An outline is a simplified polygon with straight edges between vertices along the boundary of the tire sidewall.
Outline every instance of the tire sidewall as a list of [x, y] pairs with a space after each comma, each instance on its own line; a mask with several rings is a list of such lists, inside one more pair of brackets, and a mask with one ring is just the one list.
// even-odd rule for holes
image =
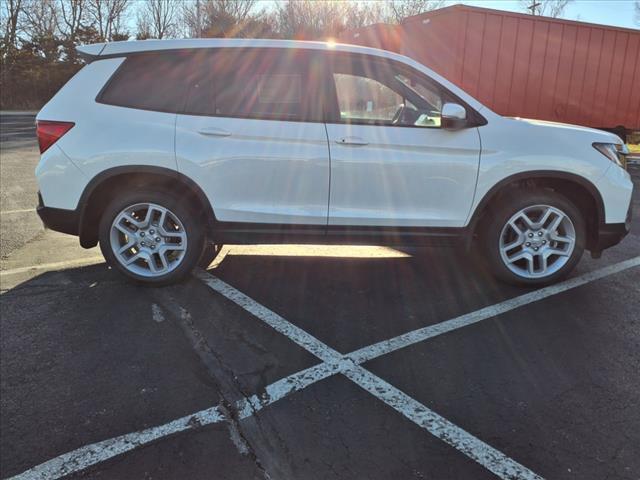
[[[518, 285], [531, 286], [545, 285], [553, 283], [567, 276], [573, 269], [579, 261], [584, 251], [586, 239], [586, 228], [584, 219], [578, 208], [565, 197], [551, 190], [533, 189], [529, 190], [521, 190], [504, 196], [499, 200], [499, 204], [488, 213], [491, 217], [483, 235], [483, 249], [490, 268], [497, 277], [506, 282]], [[504, 263], [501, 257], [499, 247], [500, 236], [507, 221], [517, 212], [527, 207], [536, 205], [548, 205], [559, 209], [569, 217], [576, 231], [576, 239], [574, 249], [568, 262], [559, 270], [553, 274], [542, 278], [527, 278], [521, 277], [512, 272]]]
[[[155, 286], [162, 286], [177, 282], [183, 279], [193, 270], [201, 255], [204, 241], [204, 234], [203, 223], [189, 206], [171, 194], [154, 190], [142, 190], [140, 191], [126, 193], [111, 201], [102, 214], [99, 229], [99, 242], [102, 253], [109, 265], [125, 275], [128, 279], [140, 284]], [[126, 269], [117, 259], [111, 247], [111, 238], [110, 233], [112, 224], [117, 215], [126, 208], [137, 203], [154, 203], [170, 210], [183, 224], [187, 237], [187, 250], [179, 266], [167, 274], [156, 277], [146, 277], [138, 275]]]

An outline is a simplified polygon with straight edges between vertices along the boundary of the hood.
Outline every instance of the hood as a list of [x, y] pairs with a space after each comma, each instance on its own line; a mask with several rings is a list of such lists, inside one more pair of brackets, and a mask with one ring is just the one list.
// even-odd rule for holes
[[512, 120], [529, 124], [534, 126], [557, 129], [563, 129], [582, 134], [586, 134], [592, 137], [594, 141], [598, 141], [604, 143], [613, 143], [620, 144], [624, 143], [621, 138], [614, 134], [606, 131], [592, 128], [569, 124], [554, 122], [532, 119], [528, 119], [517, 117], [508, 117]]

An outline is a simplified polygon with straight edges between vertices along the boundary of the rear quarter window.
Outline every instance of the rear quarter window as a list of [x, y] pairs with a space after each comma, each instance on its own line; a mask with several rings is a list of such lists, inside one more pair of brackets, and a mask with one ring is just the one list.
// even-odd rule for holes
[[189, 56], [179, 54], [143, 54], [128, 57], [107, 83], [98, 97], [97, 102], [101, 103], [132, 108], [164, 112], [175, 113], [182, 109], [188, 82], [188, 68]]

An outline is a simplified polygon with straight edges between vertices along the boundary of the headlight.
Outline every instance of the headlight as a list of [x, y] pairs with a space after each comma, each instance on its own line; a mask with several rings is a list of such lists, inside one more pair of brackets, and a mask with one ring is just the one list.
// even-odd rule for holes
[[626, 158], [629, 152], [628, 147], [624, 144], [602, 143], [592, 143], [593, 147], [596, 149], [610, 160], [625, 169], [627, 168], [627, 162]]

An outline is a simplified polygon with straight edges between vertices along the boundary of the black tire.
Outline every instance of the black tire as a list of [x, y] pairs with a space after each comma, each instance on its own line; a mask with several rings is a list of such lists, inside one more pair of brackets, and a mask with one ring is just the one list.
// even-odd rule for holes
[[223, 246], [222, 244], [217, 244], [205, 242], [203, 250], [197, 265], [201, 268], [205, 269], [208, 268], [215, 259], [219, 254]]
[[[487, 223], [481, 232], [481, 236], [484, 255], [490, 269], [497, 278], [507, 283], [525, 286], [541, 286], [554, 283], [566, 277], [573, 269], [579, 261], [584, 251], [586, 239], [586, 230], [585, 221], [581, 212], [572, 202], [562, 195], [554, 191], [540, 188], [526, 188], [512, 191], [500, 197], [497, 202], [485, 216]], [[519, 275], [510, 270], [502, 259], [500, 252], [500, 238], [503, 228], [512, 217], [521, 210], [536, 205], [545, 205], [553, 207], [563, 212], [571, 221], [575, 230], [575, 243], [573, 251], [564, 265], [555, 272], [543, 277], [533, 278], [527, 278]]]
[[[195, 213], [191, 207], [170, 193], [148, 189], [128, 192], [119, 195], [108, 204], [104, 211], [100, 220], [99, 231], [99, 242], [102, 253], [109, 265], [124, 275], [127, 279], [136, 283], [151, 286], [163, 286], [179, 282], [189, 275], [197, 264], [203, 250], [205, 234], [204, 227], [204, 221]], [[111, 246], [111, 227], [117, 215], [128, 207], [139, 203], [152, 203], [167, 209], [177, 217], [184, 227], [187, 238], [187, 248], [181, 261], [174, 269], [163, 275], [152, 277], [146, 277], [132, 272], [119, 262]]]

